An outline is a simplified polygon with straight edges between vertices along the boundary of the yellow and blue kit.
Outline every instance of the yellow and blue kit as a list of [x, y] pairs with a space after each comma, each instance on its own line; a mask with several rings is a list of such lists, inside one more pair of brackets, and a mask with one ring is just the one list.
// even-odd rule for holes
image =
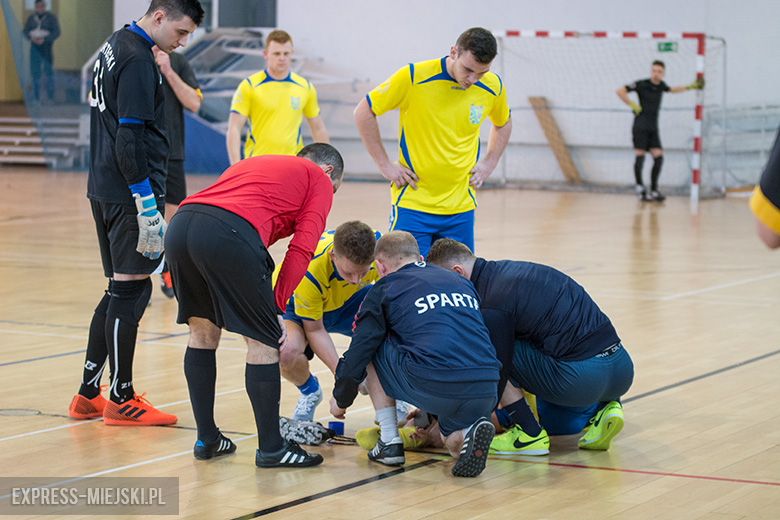
[[778, 132], [769, 159], [760, 179], [759, 183], [756, 187], [750, 199], [750, 207], [755, 216], [766, 226], [780, 236], [780, 132]]
[[250, 128], [245, 145], [243, 158], [267, 154], [294, 155], [302, 149], [301, 123], [303, 117], [311, 118], [319, 115], [316, 90], [309, 81], [297, 74], [290, 72], [286, 78], [281, 80], [273, 79], [265, 70], [248, 77], [239, 85], [232, 99], [231, 110], [247, 117]]
[[480, 126], [486, 117], [497, 127], [505, 126], [510, 116], [503, 83], [498, 75], [488, 71], [479, 82], [464, 90], [446, 70], [446, 57], [439, 60], [431, 60], [410, 64], [400, 69], [366, 96], [374, 115], [379, 116], [390, 110], [399, 109], [399, 162], [418, 175], [417, 190], [409, 189], [407, 185], [399, 189], [393, 184], [391, 190], [392, 204], [399, 207], [441, 215], [460, 213], [472, 210], [477, 206], [474, 194], [469, 186], [470, 172], [480, 158]]
[[[357, 285], [351, 285], [342, 279], [328, 253], [333, 250], [334, 231], [326, 231], [321, 238], [306, 273], [288, 301], [284, 318], [302, 325], [302, 320], [314, 321], [322, 318], [326, 330], [351, 336], [354, 317], [371, 284], [379, 279], [375, 264], [372, 264], [368, 272]], [[281, 265], [274, 272], [273, 278], [274, 284]], [[375, 231], [375, 235], [378, 240], [382, 234]]]

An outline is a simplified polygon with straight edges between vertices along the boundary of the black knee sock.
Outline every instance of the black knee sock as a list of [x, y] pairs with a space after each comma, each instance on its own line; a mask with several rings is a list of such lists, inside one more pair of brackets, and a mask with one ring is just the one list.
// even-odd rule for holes
[[100, 380], [108, 359], [105, 331], [106, 312], [109, 304], [111, 283], [109, 281], [109, 288], [96, 308], [90, 325], [85, 362], [81, 386], [78, 393], [89, 399], [96, 397], [100, 392]]
[[651, 191], [657, 191], [658, 187], [658, 179], [659, 179], [663, 162], [663, 155], [654, 158], [654, 161], [651, 173]]
[[215, 442], [219, 436], [219, 430], [216, 425], [214, 419], [215, 386], [216, 380], [216, 350], [202, 349], [195, 349], [188, 347], [185, 353], [184, 362], [184, 371], [197, 428], [197, 438], [207, 444]]
[[282, 447], [282, 440], [279, 430], [279, 404], [281, 389], [279, 363], [260, 365], [247, 364], [245, 374], [245, 386], [253, 408], [258, 434], [259, 449], [266, 453], [277, 451]]
[[536, 437], [540, 434], [542, 429], [525, 399], [521, 399], [502, 408], [506, 410], [513, 422], [522, 428], [524, 432], [532, 437]]
[[122, 403], [134, 397], [133, 381], [133, 362], [138, 325], [151, 295], [152, 285], [150, 278], [142, 280], [126, 281], [113, 281], [111, 295], [106, 314], [105, 332], [111, 375], [111, 400], [117, 403]]
[[645, 157], [644, 155], [640, 156], [636, 156], [635, 159], [634, 171], [635, 175], [635, 180], [637, 185], [643, 185], [642, 175], [643, 171], [643, 168]]

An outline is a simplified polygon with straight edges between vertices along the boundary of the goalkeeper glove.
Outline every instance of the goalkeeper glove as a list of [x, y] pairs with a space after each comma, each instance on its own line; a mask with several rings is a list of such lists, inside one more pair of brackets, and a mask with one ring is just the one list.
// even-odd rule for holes
[[695, 81], [686, 87], [688, 89], [693, 89], [700, 90], [704, 88], [705, 82], [703, 77], [697, 77]]
[[156, 200], [147, 179], [141, 183], [131, 186], [131, 188], [138, 213], [137, 218], [139, 234], [136, 250], [144, 256], [153, 260], [159, 259], [164, 250], [164, 245], [163, 241], [167, 225], [162, 215], [158, 210]]
[[639, 115], [642, 111], [642, 109], [640, 105], [632, 101], [629, 104], [629, 105], [634, 114], [635, 115]]

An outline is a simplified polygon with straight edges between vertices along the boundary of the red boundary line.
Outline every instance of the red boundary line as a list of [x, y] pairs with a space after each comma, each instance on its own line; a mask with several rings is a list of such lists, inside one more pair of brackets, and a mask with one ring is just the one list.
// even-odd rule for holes
[[496, 460], [553, 466], [611, 471], [636, 474], [652, 475], [666, 477], [671, 477], [728, 482], [776, 486], [780, 486], [780, 482], [770, 482], [739, 479], [720, 477], [712, 477], [700, 475], [694, 475], [638, 470], [605, 467], [591, 466], [576, 464], [537, 461], [517, 460], [494, 457], [489, 457], [490, 460]]

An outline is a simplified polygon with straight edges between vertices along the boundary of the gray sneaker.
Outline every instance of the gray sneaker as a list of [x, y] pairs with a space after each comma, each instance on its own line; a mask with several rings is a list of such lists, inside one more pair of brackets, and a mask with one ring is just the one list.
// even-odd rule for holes
[[[293, 420], [300, 421], [309, 422], [313, 421], [316, 406], [323, 400], [323, 393], [321, 388], [317, 388], [319, 389], [310, 394], [301, 394], [298, 400], [294, 411], [290, 418]], [[314, 379], [318, 382], [317, 378]]]
[[318, 445], [335, 436], [335, 432], [327, 428], [320, 423], [299, 421], [280, 416], [280, 432], [283, 438], [302, 444], [309, 445]]
[[368, 452], [368, 459], [385, 465], [392, 466], [403, 465], [405, 461], [403, 441], [400, 437], [396, 437], [386, 444], [380, 438], [375, 447]]

